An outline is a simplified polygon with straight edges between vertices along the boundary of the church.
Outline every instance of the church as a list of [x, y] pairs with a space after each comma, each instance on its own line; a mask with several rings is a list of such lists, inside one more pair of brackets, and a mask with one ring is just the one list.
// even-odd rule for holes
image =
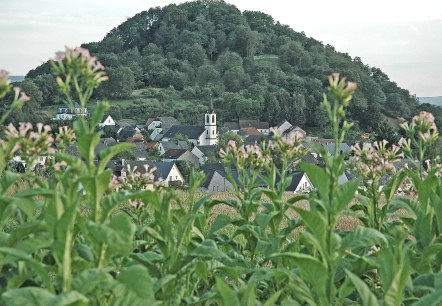
[[213, 103], [211, 98], [209, 107], [205, 115], [205, 126], [176, 125], [172, 126], [164, 135], [162, 138], [163, 141], [169, 141], [174, 139], [177, 134], [185, 136], [194, 146], [205, 146], [210, 145], [210, 146], [218, 144], [217, 123], [216, 114], [213, 108]]

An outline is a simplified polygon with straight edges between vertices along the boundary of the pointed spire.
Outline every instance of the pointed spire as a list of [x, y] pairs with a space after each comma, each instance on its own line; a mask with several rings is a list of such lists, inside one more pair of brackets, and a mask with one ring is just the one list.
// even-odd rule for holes
[[210, 98], [209, 111], [208, 109], [209, 113], [211, 113], [213, 112], [213, 106], [212, 93], [210, 93]]

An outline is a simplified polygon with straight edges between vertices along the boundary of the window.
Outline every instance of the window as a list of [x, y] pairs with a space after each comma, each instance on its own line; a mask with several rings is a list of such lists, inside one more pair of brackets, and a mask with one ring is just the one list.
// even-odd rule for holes
[[206, 129], [206, 135], [210, 134], [209, 133], [208, 129], [207, 131]]
[[214, 129], [212, 132], [213, 136], [215, 133]]
[[215, 115], [212, 115], [212, 123], [216, 122], [215, 121]]
[[169, 181], [172, 181], [172, 176], [169, 176]]

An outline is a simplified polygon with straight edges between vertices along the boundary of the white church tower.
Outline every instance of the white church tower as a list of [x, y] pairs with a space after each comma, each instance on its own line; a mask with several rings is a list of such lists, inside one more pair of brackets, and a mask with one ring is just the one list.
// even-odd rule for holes
[[206, 138], [205, 144], [208, 145], [216, 145], [218, 142], [217, 135], [216, 118], [216, 114], [213, 109], [213, 106], [212, 97], [210, 94], [210, 105], [208, 110], [206, 114], [205, 115], [205, 140]]

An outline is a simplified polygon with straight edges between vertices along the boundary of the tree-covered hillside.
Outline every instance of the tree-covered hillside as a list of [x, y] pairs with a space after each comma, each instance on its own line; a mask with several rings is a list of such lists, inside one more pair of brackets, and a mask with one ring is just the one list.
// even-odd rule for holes
[[[175, 99], [185, 99], [195, 101], [195, 106], [207, 103], [211, 94], [221, 122], [241, 118], [268, 120], [273, 125], [285, 119], [310, 131], [326, 131], [329, 124], [324, 113], [319, 106], [326, 83], [326, 76], [333, 72], [337, 72], [358, 84], [359, 88], [349, 109], [349, 117], [361, 130], [383, 134], [390, 121], [386, 118], [409, 117], [417, 111], [418, 105], [415, 97], [392, 81], [379, 69], [363, 64], [359, 57], [351, 58], [348, 54], [337, 52], [331, 45], [325, 45], [274, 20], [271, 15], [253, 11], [241, 11], [233, 5], [218, 0], [204, 0], [153, 8], [141, 12], [110, 31], [102, 41], [83, 45], [103, 62], [110, 79], [96, 94], [96, 98], [120, 99], [130, 97], [133, 90], [149, 87], [168, 89], [161, 92], [163, 103]], [[26, 82], [39, 87], [42, 95], [41, 104], [56, 104], [60, 102], [59, 97], [53, 90], [55, 82], [49, 80], [50, 66], [46, 63], [28, 73]], [[138, 102], [138, 107], [142, 107], [143, 99]], [[115, 106], [112, 111], [121, 111]], [[190, 118], [183, 118], [190, 123]]]

